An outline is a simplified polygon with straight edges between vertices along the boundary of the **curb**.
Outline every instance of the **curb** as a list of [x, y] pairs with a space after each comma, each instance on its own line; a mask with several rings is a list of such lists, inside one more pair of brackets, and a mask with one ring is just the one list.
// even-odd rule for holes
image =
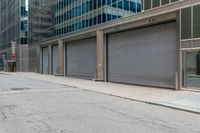
[[[154, 102], [150, 102], [136, 99], [130, 98], [125, 97], [111, 94], [97, 91], [93, 90], [83, 89], [85, 88], [78, 88], [81, 89], [89, 91], [98, 93], [103, 94], [110, 96], [116, 97], [129, 100], [138, 102], [143, 103], [154, 105], [164, 107], [171, 109], [178, 110], [190, 113], [199, 114], [200, 116], [200, 111], [196, 111], [182, 108], [172, 106], [158, 103]], [[66, 85], [65, 83], [64, 85]]]

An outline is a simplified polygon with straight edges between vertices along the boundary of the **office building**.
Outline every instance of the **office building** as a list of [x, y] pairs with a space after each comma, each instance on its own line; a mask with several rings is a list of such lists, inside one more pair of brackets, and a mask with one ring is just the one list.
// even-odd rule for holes
[[[0, 28], [0, 62], [1, 70], [4, 65], [5, 62], [16, 62], [16, 65], [17, 71], [28, 71], [28, 53], [27, 55], [28, 47], [27, 39], [28, 27], [28, 0], [0, 0]], [[12, 45], [17, 45], [15, 46]]]
[[[33, 16], [39, 17], [38, 22], [40, 29], [39, 33], [44, 35], [32, 34], [30, 29], [29, 55], [29, 71], [44, 74], [49, 74], [100, 81], [113, 82], [149, 86], [154, 86], [164, 88], [182, 89], [183, 88], [193, 88], [198, 89], [200, 86], [200, 28], [200, 0], [53, 0], [46, 1], [40, 0], [38, 12], [28, 17], [31, 21]], [[36, 0], [29, 0], [30, 4]], [[29, 21], [29, 24], [33, 23]]]

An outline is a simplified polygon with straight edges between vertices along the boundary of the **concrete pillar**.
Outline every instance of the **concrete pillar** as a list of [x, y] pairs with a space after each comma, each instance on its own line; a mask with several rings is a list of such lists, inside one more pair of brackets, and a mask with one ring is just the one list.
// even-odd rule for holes
[[36, 62], [35, 68], [35, 72], [38, 73], [42, 73], [42, 57], [41, 59], [42, 53], [41, 48], [42, 47], [38, 46], [36, 47], [36, 51], [35, 55], [36, 53], [35, 57], [36, 55], [35, 59], [36, 58], [35, 62]]
[[177, 11], [176, 19], [177, 29], [178, 33], [177, 31], [177, 38], [178, 36], [177, 41], [177, 43], [179, 47], [179, 51], [178, 60], [179, 60], [178, 67], [175, 78], [176, 78], [175, 81], [176, 81], [175, 84], [176, 82], [175, 87], [176, 90], [180, 90], [182, 87], [182, 58], [181, 43], [181, 39], [180, 26], [181, 22], [180, 21], [180, 11]]
[[104, 81], [104, 34], [103, 30], [98, 30], [97, 33], [97, 64], [96, 79], [98, 81]]
[[19, 72], [28, 72], [28, 45], [18, 45], [16, 64], [17, 68], [16, 70]]
[[64, 41], [62, 40], [58, 40], [58, 75], [63, 76], [64, 76]]
[[50, 44], [48, 48], [49, 48], [48, 51], [49, 49], [48, 56], [48, 63], [49, 75], [53, 74], [52, 73], [52, 46]]

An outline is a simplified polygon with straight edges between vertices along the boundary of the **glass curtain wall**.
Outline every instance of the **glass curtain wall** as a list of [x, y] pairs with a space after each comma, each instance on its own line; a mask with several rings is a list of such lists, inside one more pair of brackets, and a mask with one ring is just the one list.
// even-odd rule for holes
[[186, 8], [181, 10], [181, 16], [180, 14], [181, 20], [181, 27], [180, 25], [181, 33], [181, 47], [183, 55], [183, 86], [187, 88], [200, 88], [200, 5], [197, 5], [192, 7]]
[[55, 27], [54, 32], [54, 36], [55, 36], [71, 32], [102, 23], [113, 20], [133, 14], [141, 11], [141, 0], [62, 0], [54, 4], [52, 8], [53, 12], [55, 12], [54, 17], [54, 25]]
[[10, 51], [11, 41], [17, 41], [18, 44], [19, 34], [19, 1], [17, 0], [0, 0], [0, 36], [0, 51], [3, 51], [1, 52], [0, 53], [0, 69], [3, 67], [5, 59], [6, 60], [12, 59], [11, 58]]
[[109, 21], [114, 20], [127, 16], [132, 15], [142, 10], [141, 0], [29, 0], [30, 5], [29, 16], [29, 34], [30, 44], [45, 39], [76, 31], [89, 27]]
[[29, 19], [28, 17], [29, 23], [29, 29], [28, 36], [30, 46], [33, 42], [37, 42], [41, 40], [53, 37], [53, 28], [54, 30], [53, 21], [53, 16], [54, 14], [52, 8], [53, 3], [57, 1], [49, 0], [29, 0]]
[[0, 26], [0, 50], [2, 50], [10, 47], [11, 43], [12, 40], [16, 40], [19, 36], [19, 32], [18, 34], [19, 28], [19, 1], [15, 0], [0, 0], [0, 21], [1, 19]]
[[0, 0], [0, 43], [0, 50], [5, 52], [1, 52], [0, 55], [0, 66], [2, 66], [5, 60], [10, 60], [11, 58], [10, 51], [11, 43], [12, 41], [16, 41], [16, 43], [20, 45], [23, 44], [27, 44], [27, 40], [28, 22], [28, 0]]
[[90, 27], [110, 21], [129, 16], [143, 11], [173, 3], [180, 0], [29, 0], [30, 5], [29, 16], [29, 39], [31, 44], [44, 39], [51, 39], [51, 37], [54, 37], [69, 33]]
[[27, 44], [26, 37], [26, 36], [28, 29], [28, 0], [0, 0], [0, 11], [1, 9], [0, 16], [1, 21], [0, 26], [0, 50], [5, 49], [10, 47], [11, 43], [11, 41], [15, 41], [19, 44]]
[[178, 1], [180, 0], [143, 0], [143, 4], [144, 10], [148, 10], [154, 8], [162, 6], [173, 3]]
[[28, 0], [20, 0], [20, 11], [19, 9], [20, 15], [20, 23], [19, 28], [20, 26], [20, 31], [19, 31], [20, 33], [19, 44], [24, 45], [22, 44], [26, 44], [29, 42], [27, 42], [28, 26]]

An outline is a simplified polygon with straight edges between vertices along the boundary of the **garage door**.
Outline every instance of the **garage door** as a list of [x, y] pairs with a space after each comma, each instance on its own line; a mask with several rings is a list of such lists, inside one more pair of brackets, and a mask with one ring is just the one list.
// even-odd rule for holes
[[53, 75], [56, 75], [57, 74], [58, 64], [58, 46], [56, 45], [57, 46], [53, 46], [52, 49], [52, 69]]
[[124, 32], [113, 34], [108, 36], [108, 81], [142, 85], [163, 87], [174, 88], [175, 86], [175, 73], [177, 72], [178, 62], [177, 57], [178, 59], [178, 53], [176, 27], [176, 22], [172, 22], [153, 26]]
[[48, 61], [48, 47], [44, 47], [46, 48], [42, 48], [42, 73], [45, 74], [49, 74], [48, 69], [49, 68], [48, 65], [49, 64]]
[[67, 76], [81, 78], [88, 79], [92, 79], [95, 77], [96, 69], [96, 39], [94, 38], [91, 39], [81, 40], [68, 43], [67, 46], [67, 62], [66, 64]]

